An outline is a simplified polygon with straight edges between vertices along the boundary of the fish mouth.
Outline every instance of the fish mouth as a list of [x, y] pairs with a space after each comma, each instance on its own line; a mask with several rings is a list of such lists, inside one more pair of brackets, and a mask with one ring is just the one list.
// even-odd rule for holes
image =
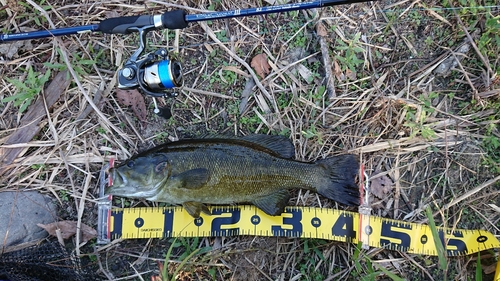
[[105, 194], [110, 194], [117, 195], [115, 192], [121, 187], [126, 186], [127, 181], [126, 177], [115, 168], [113, 168], [109, 170], [108, 177], [108, 185], [105, 190]]
[[105, 164], [101, 169], [99, 176], [99, 180], [100, 184], [99, 189], [99, 198], [103, 198], [108, 194], [107, 191], [109, 185], [110, 187], [111, 183], [111, 179], [109, 176], [109, 170], [113, 163], [113, 159], [111, 159], [110, 163]]
[[150, 184], [144, 183], [138, 183], [133, 179], [129, 179], [127, 173], [122, 172], [118, 169], [114, 168], [109, 170], [109, 183], [112, 183], [105, 188], [105, 195], [112, 195], [133, 198], [148, 198], [155, 195], [157, 192], [157, 187], [151, 188]]

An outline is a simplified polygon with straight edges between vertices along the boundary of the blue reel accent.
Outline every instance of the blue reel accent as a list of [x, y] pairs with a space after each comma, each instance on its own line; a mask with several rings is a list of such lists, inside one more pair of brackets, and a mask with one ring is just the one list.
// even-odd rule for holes
[[173, 80], [171, 71], [170, 66], [170, 61], [168, 60], [163, 60], [158, 63], [158, 72], [160, 80], [164, 87], [168, 89], [171, 88], [178, 86], [177, 84], [176, 86]]

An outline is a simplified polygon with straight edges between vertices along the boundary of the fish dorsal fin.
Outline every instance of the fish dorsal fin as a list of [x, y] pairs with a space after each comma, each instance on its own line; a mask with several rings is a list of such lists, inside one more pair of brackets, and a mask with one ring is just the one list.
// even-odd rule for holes
[[199, 218], [200, 217], [200, 213], [202, 212], [208, 215], [211, 215], [210, 211], [207, 207], [207, 206], [202, 203], [196, 202], [186, 202], [182, 204], [184, 205], [183, 206], [188, 213], [190, 215], [195, 218]]
[[280, 157], [287, 158], [293, 158], [295, 155], [295, 148], [291, 141], [287, 138], [283, 136], [275, 135], [254, 134], [242, 137], [243, 140], [254, 143], [273, 151], [277, 153]]
[[202, 168], [195, 168], [197, 169], [188, 170], [172, 177], [172, 180], [179, 180], [179, 188], [196, 189], [200, 188], [208, 182], [210, 178], [210, 175], [208, 169]]
[[288, 203], [290, 196], [287, 190], [279, 190], [272, 194], [260, 197], [256, 199], [251, 202], [253, 204], [263, 211], [268, 215], [275, 216], [279, 215], [283, 212], [285, 207]]

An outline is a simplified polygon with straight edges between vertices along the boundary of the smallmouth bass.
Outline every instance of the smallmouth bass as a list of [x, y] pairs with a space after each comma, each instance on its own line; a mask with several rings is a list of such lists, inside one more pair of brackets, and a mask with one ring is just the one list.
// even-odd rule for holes
[[199, 217], [201, 212], [211, 214], [205, 204], [230, 204], [244, 202], [252, 203], [269, 215], [281, 215], [290, 198], [288, 189], [297, 188], [307, 189], [345, 205], [359, 205], [359, 191], [355, 181], [359, 166], [355, 156], [349, 154], [323, 159], [310, 163], [293, 160], [295, 149], [290, 140], [281, 136], [251, 135], [240, 138], [221, 138], [187, 139], [161, 145], [136, 155], [109, 171], [112, 184], [106, 189], [106, 193], [124, 197], [137, 198], [173, 204], [182, 204], [188, 213], [195, 218]]

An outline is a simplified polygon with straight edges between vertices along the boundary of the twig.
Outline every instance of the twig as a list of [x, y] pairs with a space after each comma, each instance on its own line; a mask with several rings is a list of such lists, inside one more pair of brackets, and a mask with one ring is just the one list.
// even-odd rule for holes
[[443, 210], [449, 209], [451, 207], [464, 200], [478, 192], [487, 187], [499, 181], [500, 180], [500, 176], [498, 176], [488, 181], [469, 191], [457, 198], [452, 200], [451, 202], [445, 205], [442, 209]]
[[225, 99], [230, 99], [235, 100], [238, 98], [234, 97], [225, 95], [217, 93], [201, 90], [192, 88], [184, 87], [181, 89], [190, 92], [212, 96]]
[[[483, 63], [487, 70], [487, 78], [491, 80], [492, 74], [493, 72], [491, 68], [488, 60], [486, 60], [478, 48], [469, 32], [468, 31], [460, 17], [457, 13], [455, 9], [453, 9], [453, 13], [454, 13], [461, 27], [468, 39], [470, 43]], [[450, 3], [451, 8], [454, 8], [452, 3], [450, 1], [449, 5]]]
[[[95, 111], [100, 118], [120, 136], [126, 136], [126, 134], [119, 128], [109, 121], [94, 103], [85, 89], [81, 83], [79, 78], [72, 66], [68, 56], [67, 51], [64, 44], [56, 37], [54, 39], [58, 44], [60, 48], [62, 57], [63, 57], [65, 63], [68, 68], [68, 70], [73, 78], [79, 89], [89, 104]], [[52, 29], [56, 29], [56, 28], [46, 11], [42, 9], [39, 5], [35, 3], [31, 0], [27, 0], [27, 2], [44, 15]], [[124, 139], [128, 142], [133, 145], [134, 144], [128, 137]]]
[[248, 262], [252, 265], [262, 274], [269, 280], [273, 281], [274, 280], [261, 269], [251, 261], [245, 256], [245, 258], [247, 261]]
[[321, 22], [318, 22], [316, 26], [316, 31], [319, 39], [322, 55], [325, 72], [326, 85], [329, 99], [336, 97], [333, 75], [331, 67], [330, 52], [329, 54], [328, 46], [325, 39], [327, 33], [325, 28]]
[[[88, 105], [87, 106], [83, 112], [77, 117], [75, 121], [78, 121], [84, 119], [89, 115], [92, 110], [92, 106]], [[94, 96], [93, 100], [94, 104], [98, 104], [102, 96], [102, 92], [103, 93], [101, 90], [97, 90]]]

